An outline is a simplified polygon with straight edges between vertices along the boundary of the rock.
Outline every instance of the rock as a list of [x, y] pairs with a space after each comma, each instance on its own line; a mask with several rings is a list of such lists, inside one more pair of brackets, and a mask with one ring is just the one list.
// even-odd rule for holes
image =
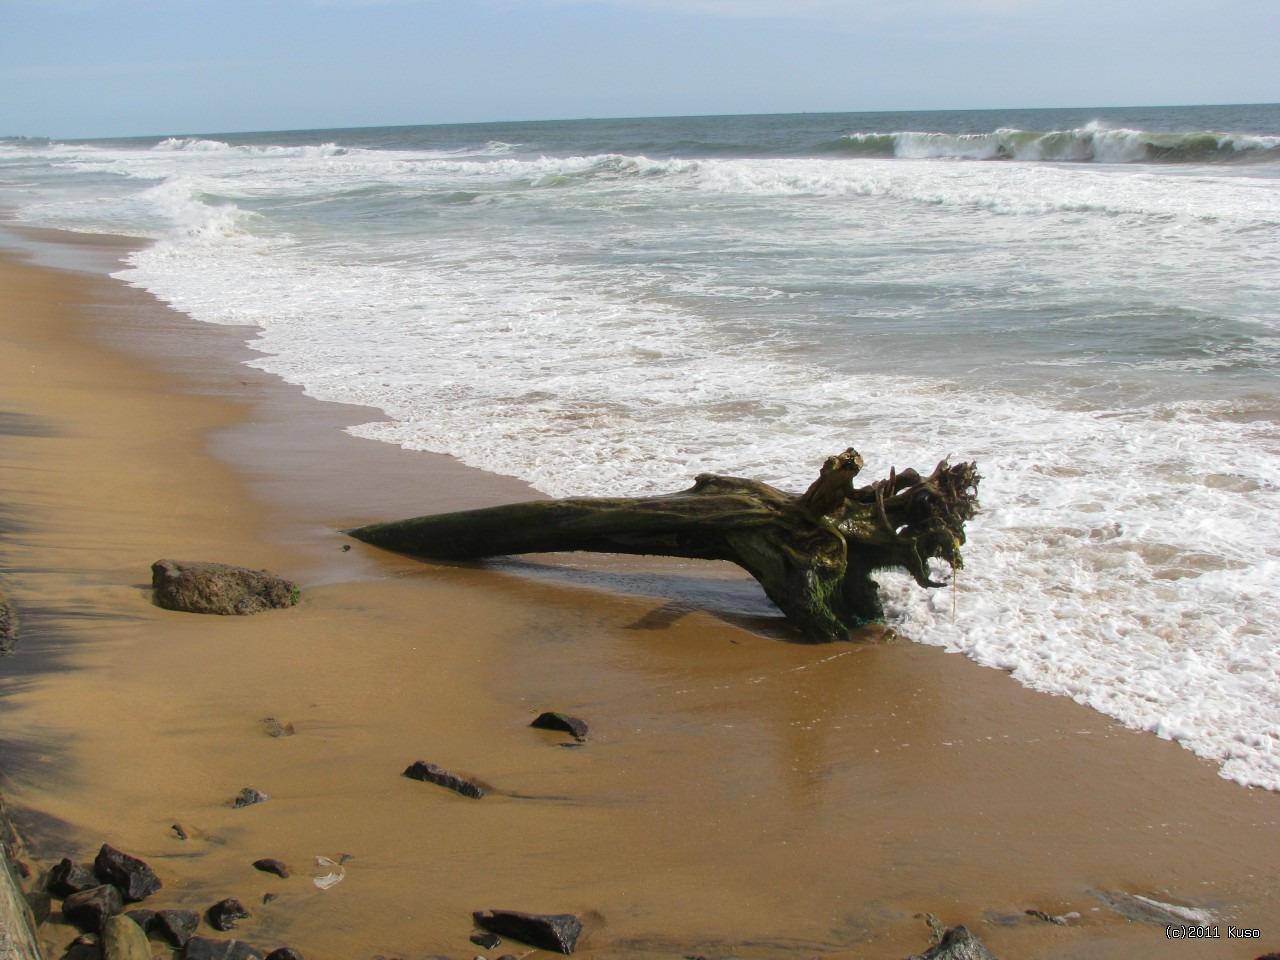
[[206, 918], [211, 926], [220, 931], [227, 931], [233, 929], [237, 920], [247, 919], [249, 915], [239, 900], [235, 898], [227, 898], [207, 908]]
[[275, 717], [267, 717], [261, 720], [266, 732], [270, 737], [277, 738], [294, 735], [295, 731], [294, 727], [292, 723], [281, 724]]
[[188, 910], [167, 909], [156, 912], [151, 931], [157, 934], [175, 948], [180, 949], [186, 945], [198, 928], [200, 921], [199, 913]]
[[264, 802], [269, 799], [269, 795], [255, 789], [246, 787], [242, 789], [240, 793], [233, 803], [233, 807], [237, 809], [251, 805]]
[[481, 785], [451, 773], [431, 763], [419, 760], [404, 771], [403, 775], [410, 778], [443, 786], [463, 796], [476, 799], [482, 798], [486, 792]]
[[965, 926], [957, 926], [946, 930], [942, 935], [941, 941], [922, 954], [914, 956], [909, 960], [995, 960], [982, 943]]
[[110, 883], [119, 888], [126, 902], [138, 902], [160, 889], [162, 884], [152, 869], [143, 861], [117, 850], [107, 844], [103, 844], [94, 862], [94, 873], [104, 883]]
[[1071, 912], [1059, 915], [1054, 915], [1038, 909], [1028, 909], [1023, 912], [1028, 916], [1040, 921], [1062, 926], [1069, 925], [1072, 920], [1079, 919], [1080, 915], [1076, 912]]
[[98, 886], [102, 881], [95, 877], [92, 871], [84, 865], [75, 862], [68, 858], [65, 858], [52, 868], [46, 885], [49, 892], [58, 897], [63, 898]]
[[104, 960], [151, 960], [151, 952], [146, 935], [141, 927], [131, 919], [125, 916], [113, 916], [105, 920], [102, 935], [102, 940]]
[[288, 608], [297, 603], [299, 595], [298, 587], [289, 581], [266, 572], [219, 563], [174, 561], [162, 559], [152, 565], [153, 602], [162, 608], [185, 612], [224, 615], [247, 615], [274, 608]]
[[265, 960], [264, 955], [259, 951], [238, 940], [214, 941], [201, 937], [191, 937], [181, 954], [182, 960]]
[[119, 913], [123, 909], [124, 900], [119, 890], [111, 884], [103, 884], [96, 887], [70, 895], [63, 901], [62, 910], [65, 919], [83, 931], [95, 933], [100, 932], [106, 919]]
[[131, 920], [146, 933], [150, 932], [155, 922], [156, 912], [149, 909], [135, 909], [124, 914], [125, 917]]
[[535, 719], [530, 725], [531, 727], [570, 733], [577, 741], [586, 741], [588, 728], [586, 723], [580, 719], [563, 713], [555, 712], [544, 712]]
[[16, 612], [4, 595], [0, 593], [0, 656], [11, 652], [17, 640], [18, 621]]
[[477, 925], [490, 932], [517, 940], [542, 949], [571, 955], [582, 930], [582, 925], [576, 917], [570, 914], [546, 915], [536, 915], [515, 911], [493, 910], [486, 914], [477, 911], [472, 916]]
[[50, 893], [46, 890], [31, 890], [23, 895], [31, 911], [33, 926], [37, 928], [48, 920], [52, 910]]
[[474, 934], [470, 936], [470, 942], [487, 950], [492, 950], [499, 946], [502, 941], [495, 933], [484, 933], [482, 934]]
[[180, 823], [175, 823], [170, 826], [179, 840], [185, 840], [189, 839], [189, 835]]
[[102, 949], [100, 937], [96, 934], [84, 934], [71, 942], [61, 960], [102, 960]]
[[285, 864], [281, 861], [277, 859], [263, 858], [253, 862], [253, 866], [260, 871], [265, 872], [272, 873], [282, 878], [287, 879], [290, 875]]
[[1165, 903], [1144, 896], [1131, 894], [1121, 891], [1109, 891], [1098, 889], [1089, 889], [1090, 893], [1108, 908], [1126, 919], [1160, 926], [1175, 925], [1185, 925], [1189, 922], [1186, 914], [1179, 911], [1187, 908]]
[[302, 955], [292, 948], [286, 947], [280, 947], [267, 955], [266, 960], [303, 960]]

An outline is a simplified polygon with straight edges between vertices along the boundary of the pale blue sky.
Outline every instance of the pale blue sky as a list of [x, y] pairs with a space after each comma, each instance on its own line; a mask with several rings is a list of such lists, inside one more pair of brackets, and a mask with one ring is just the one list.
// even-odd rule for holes
[[88, 137], [534, 119], [755, 113], [1268, 102], [1280, 101], [1280, 0], [0, 0], [0, 135]]

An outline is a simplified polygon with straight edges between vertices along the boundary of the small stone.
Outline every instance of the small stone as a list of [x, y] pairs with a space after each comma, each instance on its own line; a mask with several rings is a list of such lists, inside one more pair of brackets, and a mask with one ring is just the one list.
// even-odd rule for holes
[[303, 960], [302, 954], [292, 948], [286, 947], [280, 947], [268, 954], [265, 960]]
[[68, 858], [63, 858], [50, 872], [46, 887], [53, 895], [62, 898], [93, 888], [101, 883], [86, 866], [75, 862]]
[[128, 917], [122, 916], [115, 916], [105, 919], [102, 938], [104, 960], [151, 960], [151, 953], [146, 934], [140, 926]]
[[131, 920], [145, 932], [149, 932], [153, 926], [155, 921], [156, 912], [149, 909], [136, 909], [127, 912], [123, 915]]
[[269, 799], [269, 795], [255, 789], [246, 787], [242, 789], [240, 793], [233, 802], [233, 807], [237, 809], [264, 802]]
[[273, 717], [266, 717], [262, 721], [265, 731], [270, 737], [277, 738], [294, 735], [295, 729], [292, 723], [282, 723]]
[[274, 874], [282, 878], [287, 879], [290, 875], [285, 864], [278, 859], [264, 858], [253, 862], [253, 866], [260, 871]]
[[201, 937], [192, 937], [185, 946], [181, 955], [182, 960], [265, 960], [264, 955], [259, 951], [238, 940], [214, 941]]
[[178, 839], [186, 841], [185, 840], [189, 839], [189, 836], [180, 823], [173, 823], [170, 828], [175, 832]]
[[264, 905], [268, 904], [277, 899], [277, 894], [273, 892], [268, 892], [263, 894], [261, 903]]
[[476, 783], [451, 773], [444, 769], [428, 762], [419, 760], [404, 771], [403, 775], [410, 778], [443, 786], [463, 796], [475, 799], [483, 798], [485, 792], [484, 788]]
[[249, 918], [248, 913], [237, 898], [226, 898], [208, 908], [206, 912], [206, 919], [213, 928], [223, 932], [233, 929], [236, 921]]
[[117, 914], [122, 910], [124, 901], [119, 889], [110, 884], [103, 884], [96, 887], [70, 895], [63, 901], [62, 912], [65, 919], [83, 931], [95, 933], [100, 932], [106, 919]]
[[535, 915], [517, 911], [493, 910], [487, 914], [475, 911], [473, 918], [477, 925], [488, 931], [543, 949], [564, 954], [571, 954], [582, 931], [581, 922], [572, 914], [544, 915]]
[[156, 912], [151, 931], [157, 933], [172, 946], [179, 949], [185, 946], [199, 927], [200, 917], [196, 911], [169, 909]]
[[154, 872], [145, 862], [122, 852], [104, 843], [95, 859], [94, 871], [101, 881], [119, 887], [126, 902], [138, 902], [160, 889], [163, 885]]
[[560, 712], [544, 712], [535, 719], [529, 726], [533, 727], [570, 733], [579, 741], [584, 741], [587, 737], [588, 728], [586, 723], [580, 719]]
[[474, 934], [469, 937], [470, 941], [474, 944], [482, 947], [483, 949], [490, 950], [494, 949], [500, 945], [502, 941], [496, 934], [489, 932], [479, 934]]

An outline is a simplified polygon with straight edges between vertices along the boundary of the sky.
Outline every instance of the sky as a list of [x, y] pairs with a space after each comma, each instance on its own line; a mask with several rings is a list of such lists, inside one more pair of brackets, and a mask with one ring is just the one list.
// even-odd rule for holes
[[80, 138], [594, 117], [1280, 102], [1280, 0], [0, 0], [0, 134]]

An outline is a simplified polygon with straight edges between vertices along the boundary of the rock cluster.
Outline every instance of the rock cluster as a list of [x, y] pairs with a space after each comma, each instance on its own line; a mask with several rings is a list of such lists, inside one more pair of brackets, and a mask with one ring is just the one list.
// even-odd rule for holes
[[[153, 960], [149, 940], [161, 942], [175, 950], [178, 960], [302, 960], [298, 952], [285, 946], [267, 954], [238, 940], [213, 940], [195, 935], [201, 924], [201, 913], [183, 909], [137, 909], [123, 912], [126, 904], [139, 902], [162, 889], [162, 882], [147, 863], [104, 843], [90, 867], [65, 858], [50, 871], [45, 885], [50, 895], [61, 898], [63, 919], [84, 932], [67, 950], [66, 958], [103, 958], [107, 960]], [[237, 920], [249, 919], [249, 913], [236, 898], [226, 898], [205, 910], [205, 919], [212, 928], [223, 931], [231, 929]]]

